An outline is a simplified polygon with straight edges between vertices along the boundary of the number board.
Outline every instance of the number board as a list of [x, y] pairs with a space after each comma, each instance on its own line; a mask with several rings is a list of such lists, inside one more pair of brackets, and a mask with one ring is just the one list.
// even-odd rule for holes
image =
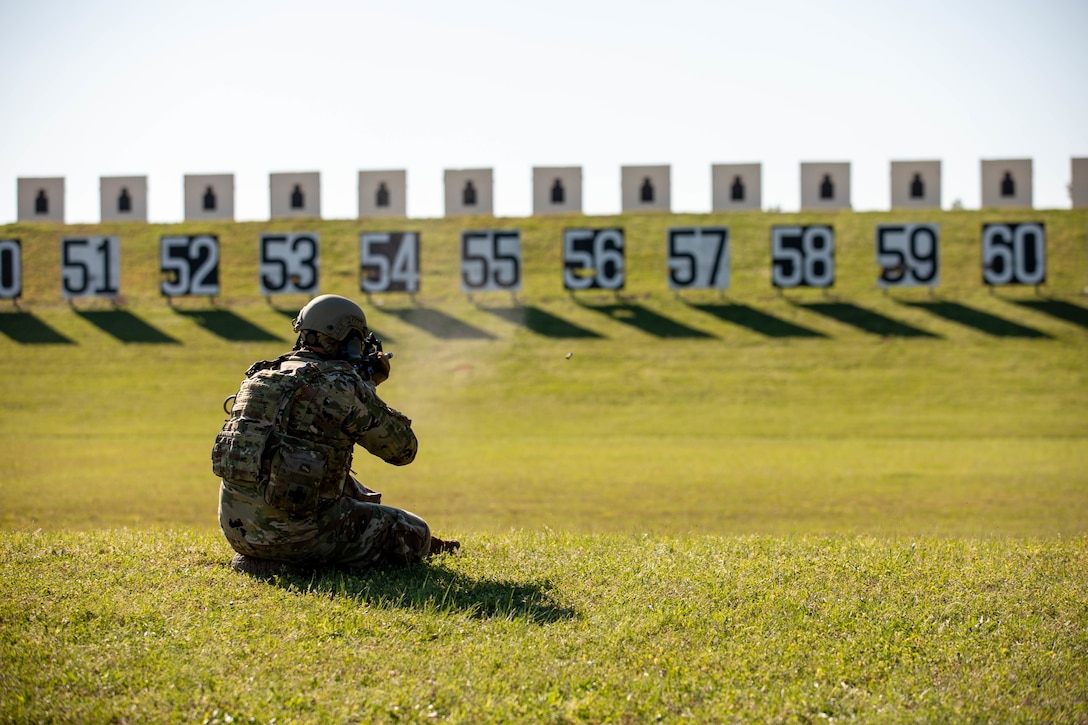
[[669, 228], [667, 240], [668, 287], [673, 290], [690, 289], [727, 289], [730, 285], [729, 227]]
[[625, 254], [624, 231], [620, 228], [602, 229], [565, 229], [563, 240], [564, 286], [567, 290], [602, 289], [618, 290], [623, 288], [625, 283]]
[[463, 231], [461, 237], [461, 288], [463, 292], [507, 291], [515, 293], [521, 291], [521, 239], [519, 230], [496, 231], [492, 230]]
[[777, 226], [772, 228], [771, 252], [772, 260], [772, 283], [777, 288], [811, 287], [823, 288], [830, 287], [834, 282], [834, 231], [832, 227], [824, 225], [808, 226]]
[[1046, 280], [1046, 248], [1045, 227], [1044, 223], [993, 223], [983, 225], [982, 242], [982, 270], [984, 283], [993, 286], [1017, 284], [1040, 285]]
[[881, 270], [877, 283], [879, 287], [888, 288], [893, 287], [936, 286], [939, 282], [939, 228], [937, 224], [919, 223], [918, 224], [878, 225], [876, 229], [876, 261]]
[[259, 286], [261, 295], [308, 293], [312, 295], [319, 293], [320, 239], [318, 233], [263, 233], [260, 238], [259, 255]]
[[368, 293], [377, 292], [418, 292], [420, 288], [420, 267], [419, 262], [420, 234], [412, 232], [383, 232], [360, 234], [360, 252], [361, 290]]
[[115, 236], [65, 237], [61, 241], [61, 278], [62, 296], [66, 299], [85, 297], [117, 297], [119, 293], [120, 273], [120, 249], [119, 238]]
[[0, 239], [0, 298], [7, 299], [18, 299], [22, 293], [21, 260], [21, 242], [17, 239]]
[[219, 243], [216, 235], [196, 235], [194, 236], [162, 236], [160, 248], [160, 266], [162, 275], [161, 294], [168, 297], [189, 296], [215, 296], [219, 294]]

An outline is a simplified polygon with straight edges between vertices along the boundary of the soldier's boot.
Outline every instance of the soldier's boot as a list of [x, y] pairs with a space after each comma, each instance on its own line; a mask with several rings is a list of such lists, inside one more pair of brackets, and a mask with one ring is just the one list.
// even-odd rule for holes
[[231, 568], [238, 572], [260, 577], [266, 577], [278, 574], [283, 574], [297, 576], [306, 576], [313, 572], [312, 568], [297, 564], [248, 556], [241, 554], [235, 554], [230, 563]]
[[431, 535], [429, 554], [448, 553], [456, 553], [460, 547], [459, 541], [455, 540], [445, 540]]

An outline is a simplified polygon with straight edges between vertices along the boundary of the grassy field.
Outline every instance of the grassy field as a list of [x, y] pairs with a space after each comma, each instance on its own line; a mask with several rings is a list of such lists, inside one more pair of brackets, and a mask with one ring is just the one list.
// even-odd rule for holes
[[[143, 720], [512, 722], [807, 721], [854, 718], [865, 722], [1010, 721], [1084, 722], [1088, 717], [1088, 327], [1085, 211], [964, 212], [761, 214], [213, 224], [208, 225], [0, 226], [0, 237], [23, 240], [24, 299], [0, 311], [0, 564], [1, 720], [78, 722]], [[383, 398], [412, 417], [422, 444], [417, 462], [400, 470], [357, 456], [355, 471], [391, 503], [414, 511], [465, 544], [465, 554], [399, 572], [327, 573], [306, 581], [246, 579], [227, 569], [230, 552], [217, 533], [209, 448], [246, 366], [291, 347], [290, 319], [306, 300], [257, 296], [257, 234], [287, 228], [322, 233], [322, 290], [357, 297], [397, 358]], [[874, 226], [898, 221], [936, 221], [942, 226], [941, 287], [884, 294], [875, 287]], [[985, 290], [980, 281], [980, 226], [987, 221], [1044, 221], [1048, 239], [1048, 281], [1042, 289]], [[664, 237], [671, 225], [730, 225], [734, 278], [730, 291], [673, 294], [665, 288]], [[569, 295], [562, 290], [560, 240], [564, 226], [624, 227], [629, 281], [622, 295]], [[835, 288], [777, 294], [769, 282], [771, 225], [828, 222], [836, 228]], [[526, 285], [522, 295], [462, 295], [458, 288], [458, 232], [470, 228], [520, 228]], [[421, 294], [365, 298], [357, 290], [358, 233], [368, 229], [420, 231], [423, 245]], [[165, 302], [157, 293], [160, 234], [215, 232], [222, 242], [222, 297]], [[91, 233], [122, 237], [120, 304], [60, 300], [59, 237]]]
[[332, 572], [309, 578], [252, 579], [224, 566], [222, 544], [211, 534], [128, 531], [4, 535], [0, 540], [0, 608], [3, 699], [0, 716], [14, 722], [556, 722], [922, 722], [1079, 723], [1087, 719], [1086, 542], [820, 537], [623, 536], [551, 533], [475, 534], [468, 552], [411, 568], [354, 575]]

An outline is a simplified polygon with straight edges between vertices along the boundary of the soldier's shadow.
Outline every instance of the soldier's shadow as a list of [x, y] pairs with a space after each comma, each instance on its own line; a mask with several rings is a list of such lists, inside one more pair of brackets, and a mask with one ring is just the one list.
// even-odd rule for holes
[[525, 582], [487, 578], [475, 578], [449, 568], [440, 561], [430, 561], [403, 567], [378, 568], [370, 570], [322, 569], [306, 574], [286, 572], [255, 576], [270, 583], [293, 589], [349, 598], [371, 607], [416, 609], [463, 614], [482, 619], [496, 618], [541, 624], [573, 619], [577, 614], [576, 610], [560, 603], [553, 594], [554, 588], [549, 581]]

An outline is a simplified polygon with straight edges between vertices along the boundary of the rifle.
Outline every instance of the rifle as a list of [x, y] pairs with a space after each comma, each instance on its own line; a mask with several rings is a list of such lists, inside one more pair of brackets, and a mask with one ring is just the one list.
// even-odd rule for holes
[[393, 353], [384, 353], [382, 341], [371, 331], [359, 346], [355, 340], [348, 348], [347, 357], [348, 362], [353, 365], [360, 376], [370, 382], [376, 372], [383, 369], [379, 362], [378, 353], [382, 352], [385, 360], [393, 359]]

